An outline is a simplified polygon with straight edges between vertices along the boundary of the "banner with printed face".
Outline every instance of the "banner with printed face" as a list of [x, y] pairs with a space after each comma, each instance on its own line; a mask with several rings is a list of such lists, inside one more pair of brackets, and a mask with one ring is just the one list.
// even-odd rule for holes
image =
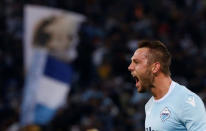
[[59, 108], [65, 104], [66, 98], [70, 89], [70, 83], [72, 82], [72, 78], [73, 70], [70, 64], [77, 56], [76, 48], [78, 43], [78, 30], [81, 24], [85, 19], [83, 15], [58, 9], [51, 8], [39, 6], [30, 5], [26, 5], [24, 9], [24, 67], [26, 74], [22, 105], [21, 112], [21, 123], [23, 126], [33, 124], [37, 124], [44, 125], [51, 121], [56, 112]]

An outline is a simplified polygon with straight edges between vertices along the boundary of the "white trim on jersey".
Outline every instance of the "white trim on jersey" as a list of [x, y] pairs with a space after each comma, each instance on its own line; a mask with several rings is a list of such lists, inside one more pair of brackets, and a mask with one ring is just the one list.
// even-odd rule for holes
[[156, 102], [160, 102], [164, 100], [172, 91], [174, 88], [176, 84], [176, 82], [172, 81], [168, 92], [166, 93], [168, 94], [166, 94], [161, 98], [157, 100], [156, 101], [152, 95], [152, 98], [155, 103]]

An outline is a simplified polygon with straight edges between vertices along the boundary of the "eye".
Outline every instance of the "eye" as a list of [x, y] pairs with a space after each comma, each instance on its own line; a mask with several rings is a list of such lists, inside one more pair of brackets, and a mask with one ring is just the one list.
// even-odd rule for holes
[[138, 64], [138, 61], [134, 60], [134, 63], [137, 64]]

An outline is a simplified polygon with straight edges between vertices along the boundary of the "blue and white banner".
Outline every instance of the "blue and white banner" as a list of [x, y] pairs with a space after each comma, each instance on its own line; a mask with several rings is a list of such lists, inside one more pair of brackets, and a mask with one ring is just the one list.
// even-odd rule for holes
[[85, 19], [85, 17], [79, 14], [51, 8], [43, 7], [39, 6], [27, 5], [24, 10], [25, 35], [24, 36], [24, 63], [26, 75], [23, 95], [23, 99], [21, 111], [21, 122], [22, 126], [33, 124], [37, 124], [44, 125], [51, 121], [58, 109], [66, 103], [66, 99], [68, 94], [70, 90], [70, 85], [72, 81], [73, 71], [70, 63], [77, 57], [76, 48], [78, 41], [77, 33], [80, 25]]

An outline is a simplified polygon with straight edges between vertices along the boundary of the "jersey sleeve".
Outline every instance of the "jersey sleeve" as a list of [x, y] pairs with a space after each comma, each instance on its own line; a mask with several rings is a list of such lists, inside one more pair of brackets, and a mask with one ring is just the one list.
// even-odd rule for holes
[[188, 131], [206, 131], [206, 113], [204, 104], [199, 96], [198, 96], [194, 94], [192, 95], [187, 95], [182, 106], [181, 116], [181, 120]]

